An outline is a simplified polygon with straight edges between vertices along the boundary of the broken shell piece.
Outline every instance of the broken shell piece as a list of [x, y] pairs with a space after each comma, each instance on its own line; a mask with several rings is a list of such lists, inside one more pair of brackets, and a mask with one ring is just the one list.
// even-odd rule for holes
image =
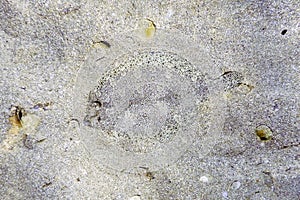
[[257, 127], [255, 131], [257, 136], [258, 136], [261, 141], [268, 141], [272, 139], [272, 131], [268, 126], [264, 125], [261, 125]]
[[201, 176], [200, 179], [201, 182], [207, 183], [209, 181], [208, 177], [204, 176]]
[[234, 181], [231, 185], [231, 188], [234, 190], [236, 190], [240, 188], [241, 184], [242, 183], [238, 181]]
[[108, 42], [103, 40], [101, 41], [94, 41], [92, 45], [94, 48], [106, 48], [106, 49], [111, 47], [111, 44]]
[[32, 114], [28, 114], [22, 118], [22, 127], [23, 125], [22, 129], [24, 133], [29, 135], [35, 132], [36, 127], [38, 126], [40, 122], [40, 118], [36, 115]]
[[24, 109], [18, 106], [13, 106], [11, 110], [12, 114], [13, 115], [9, 117], [9, 121], [11, 125], [11, 127], [9, 131], [10, 134], [18, 134], [19, 131], [22, 126], [22, 121], [21, 121], [23, 116], [27, 115], [26, 114]]
[[211, 175], [207, 174], [204, 175], [200, 177], [200, 181], [204, 183], [208, 183], [212, 181], [213, 177]]
[[150, 19], [146, 19], [142, 21], [141, 21], [139, 25], [138, 26], [138, 33], [140, 37], [148, 39], [154, 38], [152, 37], [154, 36], [156, 31], [156, 27], [155, 23], [151, 20]]
[[140, 200], [142, 198], [138, 195], [134, 196], [133, 196], [128, 199], [130, 200]]
[[[36, 132], [36, 128], [39, 124], [40, 123], [40, 119], [37, 115], [26, 113], [25, 110], [19, 107], [13, 107], [12, 112], [13, 110], [13, 114], [9, 119], [9, 120], [12, 126], [11, 127], [8, 132], [9, 133], [6, 138], [0, 145], [0, 147], [4, 149], [9, 150], [13, 149], [19, 141], [24, 141], [24, 136], [26, 137], [35, 133]], [[21, 132], [23, 134], [18, 134]]]

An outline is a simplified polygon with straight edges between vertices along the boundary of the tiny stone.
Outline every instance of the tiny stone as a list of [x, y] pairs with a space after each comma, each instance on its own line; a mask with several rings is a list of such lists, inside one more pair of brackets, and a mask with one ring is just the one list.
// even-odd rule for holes
[[281, 35], [285, 35], [287, 33], [287, 29], [283, 29], [285, 30], [282, 30]]

